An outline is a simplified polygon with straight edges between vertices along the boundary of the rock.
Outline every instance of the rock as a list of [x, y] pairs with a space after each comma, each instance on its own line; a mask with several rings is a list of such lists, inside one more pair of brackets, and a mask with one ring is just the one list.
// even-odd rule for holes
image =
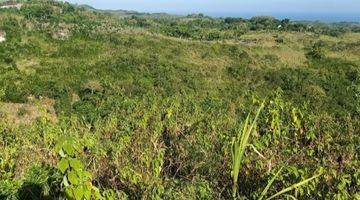
[[0, 30], [0, 43], [6, 41], [6, 32]]
[[55, 39], [60, 40], [64, 40], [68, 39], [71, 35], [71, 32], [67, 29], [62, 29], [58, 31], [54, 33], [53, 32], [52, 38]]
[[18, 3], [16, 4], [14, 4], [4, 5], [0, 7], [2, 9], [6, 9], [15, 8], [19, 10], [21, 9], [22, 5], [23, 4]]
[[71, 104], [73, 104], [81, 100], [78, 94], [74, 93], [72, 93], [71, 96]]

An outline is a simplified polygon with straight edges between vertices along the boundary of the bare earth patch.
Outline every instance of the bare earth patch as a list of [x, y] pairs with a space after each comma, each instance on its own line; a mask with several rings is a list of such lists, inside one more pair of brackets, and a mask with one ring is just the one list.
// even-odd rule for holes
[[46, 118], [48, 120], [53, 123], [57, 123], [57, 118], [54, 107], [55, 100], [45, 98], [37, 101], [33, 103], [0, 103], [0, 115], [4, 117], [9, 124], [16, 125], [24, 125], [29, 124], [33, 122], [42, 117]]

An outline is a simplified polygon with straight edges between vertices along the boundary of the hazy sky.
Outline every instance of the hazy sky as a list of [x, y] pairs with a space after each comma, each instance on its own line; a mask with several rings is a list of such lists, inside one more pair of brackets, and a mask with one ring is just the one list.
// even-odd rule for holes
[[69, 0], [69, 2], [81, 4], [86, 4], [91, 5], [97, 8], [106, 9], [121, 9], [151, 12], [161, 12], [182, 13], [201, 12], [206, 13], [219, 12], [240, 13], [238, 12], [257, 13], [290, 13], [294, 12], [299, 13], [330, 13], [355, 14], [360, 15], [360, 0]]

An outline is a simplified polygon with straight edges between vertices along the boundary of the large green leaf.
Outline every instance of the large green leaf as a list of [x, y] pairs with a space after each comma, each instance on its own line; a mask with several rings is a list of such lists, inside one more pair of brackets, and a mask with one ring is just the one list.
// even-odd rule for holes
[[73, 145], [69, 142], [68, 142], [64, 144], [63, 148], [66, 153], [67, 154], [71, 156], [73, 156], [75, 152]]
[[60, 162], [58, 164], [58, 168], [62, 173], [66, 173], [65, 172], [69, 167], [69, 163], [67, 159], [66, 158], [62, 158]]
[[68, 174], [68, 179], [70, 182], [70, 183], [74, 185], [78, 185], [79, 183], [79, 178], [76, 173], [76, 172], [72, 170], [72, 172], [71, 170]]
[[71, 159], [70, 161], [70, 165], [73, 169], [73, 170], [77, 171], [82, 169], [83, 167], [81, 161], [77, 159]]
[[84, 194], [84, 187], [82, 186], [78, 186], [74, 191], [75, 199], [77, 200], [81, 200], [83, 198]]

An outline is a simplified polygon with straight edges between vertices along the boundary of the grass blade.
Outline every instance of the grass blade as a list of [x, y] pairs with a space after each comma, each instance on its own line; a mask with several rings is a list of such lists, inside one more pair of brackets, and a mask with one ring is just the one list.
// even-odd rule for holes
[[262, 200], [267, 193], [270, 188], [271, 187], [273, 183], [279, 175], [284, 167], [281, 167], [272, 179], [270, 180], [265, 188], [261, 194], [261, 197], [260, 195], [259, 200]]
[[250, 115], [248, 115], [243, 125], [242, 131], [238, 134], [237, 138], [233, 138], [232, 143], [232, 161], [233, 159], [232, 166], [232, 173], [231, 173], [233, 180], [233, 193], [232, 195], [235, 200], [236, 196], [238, 183], [238, 177], [241, 165], [246, 148], [248, 144], [248, 141], [250, 136], [253, 131], [260, 113], [264, 106], [264, 102], [262, 104], [258, 110], [255, 117], [250, 126], [249, 125]]
[[297, 200], [294, 196], [286, 194], [283, 195], [290, 198], [290, 199]]
[[306, 184], [314, 179], [315, 179], [322, 175], [322, 173], [319, 174], [314, 176], [298, 183], [293, 185], [289, 187], [284, 189], [277, 193], [267, 199], [268, 200], [272, 199], [281, 195], [292, 190], [293, 190]]

